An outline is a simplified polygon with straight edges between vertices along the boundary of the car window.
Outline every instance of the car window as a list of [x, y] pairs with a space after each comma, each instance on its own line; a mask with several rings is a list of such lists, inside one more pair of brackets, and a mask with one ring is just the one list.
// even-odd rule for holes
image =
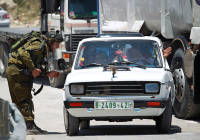
[[132, 67], [136, 65], [143, 65], [150, 68], [162, 67], [162, 63], [160, 54], [159, 50], [159, 46], [157, 42], [156, 41], [148, 40], [116, 40], [114, 41], [96, 41], [86, 42], [81, 45], [79, 50], [77, 60], [76, 58], [75, 69], [77, 69], [95, 67], [103, 66], [111, 64], [126, 65]]

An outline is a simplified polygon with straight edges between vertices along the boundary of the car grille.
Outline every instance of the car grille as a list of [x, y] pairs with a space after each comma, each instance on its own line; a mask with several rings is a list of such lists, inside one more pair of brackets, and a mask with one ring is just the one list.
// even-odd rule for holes
[[85, 91], [86, 95], [143, 95], [145, 92], [145, 82], [100, 82], [96, 83], [86, 83], [85, 86]]
[[71, 37], [71, 41], [72, 51], [76, 51], [79, 43], [82, 39], [84, 39], [92, 37], [96, 37], [97, 34], [72, 34]]

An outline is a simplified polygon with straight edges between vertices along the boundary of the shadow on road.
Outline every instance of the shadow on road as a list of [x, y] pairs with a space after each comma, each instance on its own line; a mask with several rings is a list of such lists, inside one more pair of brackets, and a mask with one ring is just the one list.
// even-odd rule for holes
[[200, 123], [200, 120], [194, 120], [199, 123]]
[[200, 119], [193, 119], [195, 120], [191, 120], [196, 122], [199, 123], [200, 123]]
[[[161, 135], [157, 130], [155, 126], [153, 125], [136, 125], [132, 126], [122, 125], [114, 125], [116, 126], [110, 125], [100, 125], [96, 126], [91, 126], [90, 129], [86, 130], [81, 130], [78, 135], [80, 136], [84, 136], [101, 135], [157, 135]], [[178, 126], [173, 125], [171, 128], [170, 133], [168, 134], [181, 133], [181, 128]]]
[[[27, 134], [28, 136], [41, 135], [54, 135], [67, 134], [63, 132], [62, 133], [58, 132], [57, 132], [48, 132], [44, 134]], [[0, 140], [1, 140], [1, 139], [0, 138]]]
[[[197, 116], [197, 118], [189, 119], [183, 119], [179, 118], [177, 119], [183, 120], [195, 122], [200, 123], [200, 116]], [[174, 116], [174, 117], [178, 118], [175, 116]], [[200, 114], [199, 113], [199, 115], [200, 115]]]
[[49, 132], [46, 134], [44, 135], [52, 135], [63, 134], [67, 134], [63, 132], [62, 133], [58, 132]]

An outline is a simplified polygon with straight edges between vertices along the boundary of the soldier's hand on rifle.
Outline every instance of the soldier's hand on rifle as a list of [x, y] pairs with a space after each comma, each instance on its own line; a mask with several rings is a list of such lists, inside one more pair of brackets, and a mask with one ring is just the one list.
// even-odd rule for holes
[[39, 69], [35, 68], [32, 72], [32, 76], [35, 78], [39, 76], [41, 73], [42, 72], [41, 69]]
[[170, 47], [166, 48], [164, 51], [163, 49], [163, 54], [164, 58], [167, 58], [171, 53], [172, 49], [173, 48]]
[[54, 71], [52, 71], [48, 73], [47, 76], [51, 78], [57, 78], [60, 74], [61, 73]]

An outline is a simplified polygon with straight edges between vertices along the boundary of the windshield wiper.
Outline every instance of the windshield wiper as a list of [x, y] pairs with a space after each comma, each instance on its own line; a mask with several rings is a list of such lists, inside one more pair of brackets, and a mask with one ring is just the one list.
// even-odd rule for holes
[[105, 65], [101, 64], [95, 63], [90, 63], [90, 64], [83, 66], [82, 67], [82, 68], [93, 67], [100, 67]]
[[118, 66], [109, 65], [105, 65], [103, 70], [106, 71], [109, 69], [111, 70], [113, 66], [116, 70], [122, 71], [127, 70], [125, 71], [130, 71], [130, 67], [126, 66], [116, 65]]
[[144, 65], [136, 63], [138, 62], [125, 61], [119, 61], [121, 62], [116, 61], [118, 62], [113, 62], [107, 65], [121, 65], [125, 64], [126, 65], [134, 64], [136, 66], [134, 67], [144, 68], [145, 70], [146, 66]]

